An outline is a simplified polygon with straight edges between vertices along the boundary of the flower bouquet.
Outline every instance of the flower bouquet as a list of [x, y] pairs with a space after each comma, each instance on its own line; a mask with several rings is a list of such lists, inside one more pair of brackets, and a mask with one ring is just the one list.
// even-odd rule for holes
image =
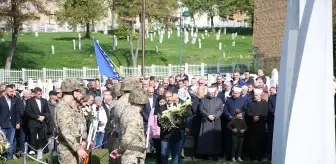
[[93, 112], [91, 108], [88, 106], [86, 106], [82, 108], [82, 111], [85, 117], [88, 121], [92, 120], [94, 116], [93, 117]]
[[186, 102], [182, 104], [179, 104], [176, 106], [171, 107], [166, 110], [162, 112], [162, 115], [158, 115], [158, 119], [161, 125], [161, 128], [165, 131], [170, 131], [174, 129], [177, 129], [178, 127], [176, 124], [176, 122], [181, 121], [185, 118], [189, 116], [190, 116], [190, 112], [187, 111], [191, 109], [190, 108], [192, 104], [192, 102]]
[[6, 135], [3, 133], [4, 132], [0, 130], [0, 160], [6, 160], [5, 156], [3, 156], [9, 147], [10, 145], [6, 138]]

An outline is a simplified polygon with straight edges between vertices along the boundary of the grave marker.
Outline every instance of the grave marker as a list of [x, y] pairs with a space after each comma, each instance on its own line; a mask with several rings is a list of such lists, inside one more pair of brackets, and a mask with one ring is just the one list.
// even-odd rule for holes
[[219, 42], [218, 49], [221, 50], [222, 50], [222, 44], [223, 43]]
[[236, 34], [232, 33], [232, 40], [235, 40], [235, 35]]
[[233, 41], [232, 44], [232, 46], [235, 46], [235, 41]]
[[204, 36], [205, 35], [201, 34], [202, 39], [204, 40]]
[[108, 34], [107, 24], [106, 26], [105, 24], [104, 29], [104, 33], [105, 35]]
[[73, 50], [76, 50], [76, 42], [74, 38], [73, 41]]
[[198, 39], [199, 44], [198, 45], [198, 46], [200, 50], [202, 46], [201, 45], [201, 39]]
[[150, 39], [152, 43], [153, 41], [153, 33], [150, 33]]
[[35, 32], [35, 37], [38, 37], [38, 32]]
[[78, 37], [78, 49], [81, 49], [81, 34], [79, 32]]
[[116, 35], [113, 35], [113, 50], [115, 51], [117, 47], [117, 39]]
[[222, 56], [223, 54], [223, 58], [225, 58], [226, 55], [223, 51]]
[[129, 36], [127, 36], [127, 42], [129, 42]]
[[159, 51], [158, 46], [155, 46], [155, 50], [157, 54]]
[[216, 35], [216, 40], [219, 40], [220, 38], [220, 34], [218, 32]]
[[55, 53], [54, 47], [55, 46], [51, 45], [51, 52], [53, 56]]
[[224, 28], [224, 34], [226, 34], [226, 28]]

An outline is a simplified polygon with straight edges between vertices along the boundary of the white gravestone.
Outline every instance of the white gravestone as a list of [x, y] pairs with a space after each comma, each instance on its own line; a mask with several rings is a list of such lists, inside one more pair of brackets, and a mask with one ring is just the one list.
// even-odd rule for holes
[[235, 46], [235, 41], [233, 41], [232, 44], [232, 46]]
[[226, 28], [224, 28], [224, 34], [226, 34]]
[[205, 35], [201, 34], [202, 39], [204, 40], [204, 36]]
[[107, 25], [104, 25], [104, 33], [105, 35], [108, 34], [108, 30]]
[[238, 35], [237, 31], [235, 34], [235, 37], [239, 36]]
[[55, 53], [55, 50], [53, 45], [51, 45], [51, 52], [54, 56]]
[[241, 60], [243, 58], [241, 54], [240, 56]]
[[169, 40], [170, 38], [171, 33], [170, 29], [167, 33], [167, 36]]
[[226, 55], [226, 54], [223, 52], [222, 55], [224, 59]]
[[245, 39], [245, 36], [243, 36], [242, 39]]
[[235, 40], [235, 35], [236, 34], [232, 33], [232, 40]]
[[74, 38], [73, 41], [73, 50], [76, 50], [76, 42]]
[[198, 39], [198, 44], [199, 42], [198, 46], [200, 50], [202, 46], [201, 43], [201, 39]]
[[205, 35], [208, 36], [209, 36], [208, 33], [207, 29], [206, 31], [205, 29]]
[[216, 40], [220, 40], [220, 34], [218, 32], [216, 35]]
[[187, 30], [185, 30], [184, 33], [184, 42], [186, 45], [189, 41], [189, 35]]
[[195, 32], [194, 35], [194, 37], [198, 38], [196, 37], [198, 37], [198, 33]]
[[38, 37], [38, 32], [35, 32], [35, 37]]
[[149, 33], [147, 29], [146, 31], [146, 36], [145, 34], [147, 40], [148, 37], [149, 39]]
[[164, 35], [163, 32], [160, 32], [159, 37], [159, 43], [162, 44]]
[[78, 37], [78, 49], [81, 49], [81, 34], [79, 32]]
[[195, 36], [194, 35], [194, 29], [192, 27], [190, 31], [191, 37]]
[[222, 44], [223, 43], [219, 42], [218, 49], [221, 50], [222, 50]]
[[153, 41], [153, 33], [150, 33], [150, 39], [152, 43]]
[[157, 54], [159, 51], [158, 46], [155, 46], [155, 50]]
[[113, 50], [116, 50], [117, 46], [117, 39], [116, 35], [113, 35]]
[[129, 36], [127, 36], [127, 42], [129, 42]]
[[154, 31], [154, 38], [156, 35], [156, 31]]
[[192, 37], [192, 44], [195, 44], [197, 40], [197, 38], [196, 37]]

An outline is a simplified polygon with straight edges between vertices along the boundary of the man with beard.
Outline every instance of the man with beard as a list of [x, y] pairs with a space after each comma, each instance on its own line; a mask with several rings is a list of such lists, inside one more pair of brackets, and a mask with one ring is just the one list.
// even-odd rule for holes
[[200, 105], [200, 109], [199, 109], [202, 116], [202, 120], [199, 137], [197, 151], [198, 154], [204, 155], [208, 157], [212, 157], [214, 161], [218, 160], [218, 155], [220, 155], [221, 151], [221, 139], [222, 141], [221, 132], [221, 116], [223, 112], [223, 104], [221, 99], [216, 97], [215, 96], [216, 88], [208, 88], [208, 96], [202, 100], [202, 102]]
[[246, 109], [246, 121], [249, 128], [248, 127], [249, 136], [248, 141], [248, 145], [249, 153], [251, 160], [257, 160], [261, 161], [263, 157], [264, 153], [263, 153], [265, 146], [265, 140], [266, 122], [268, 114], [268, 103], [260, 97], [263, 91], [259, 89], [255, 89], [254, 92], [254, 100], [248, 103]]
[[89, 155], [87, 153], [85, 150], [86, 142], [85, 144], [85, 139], [87, 136], [86, 130], [87, 131], [86, 125], [85, 118], [82, 112], [77, 106], [80, 101], [81, 97], [82, 97], [80, 87], [81, 89], [80, 81], [76, 79], [72, 78], [67, 78], [62, 82], [61, 87], [63, 93], [63, 97], [60, 102], [56, 106], [56, 118], [59, 135], [58, 139], [59, 141], [59, 156], [58, 154], [60, 164], [75, 164], [80, 163], [80, 161]]

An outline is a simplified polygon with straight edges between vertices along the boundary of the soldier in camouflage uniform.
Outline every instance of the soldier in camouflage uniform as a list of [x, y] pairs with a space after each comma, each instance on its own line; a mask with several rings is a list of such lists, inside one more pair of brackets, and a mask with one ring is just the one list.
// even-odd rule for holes
[[[118, 144], [117, 143], [120, 137], [118, 134], [120, 134], [120, 130], [119, 119], [120, 114], [123, 110], [122, 106], [127, 104], [130, 105], [129, 100], [130, 91], [134, 90], [138, 85], [137, 85], [139, 82], [137, 78], [128, 76], [123, 79], [123, 80], [120, 84], [120, 88], [118, 91], [118, 86], [114, 87], [114, 89], [117, 95], [117, 97], [121, 96], [117, 101], [117, 102], [114, 108], [110, 110], [110, 118], [108, 119], [107, 130], [110, 135], [108, 143], [109, 152], [117, 148], [114, 146]], [[110, 158], [110, 164], [119, 163], [120, 163], [120, 159], [113, 160], [115, 159]]]
[[87, 135], [86, 132], [87, 131], [85, 118], [81, 110], [76, 107], [82, 96], [80, 88], [81, 88], [80, 84], [81, 84], [79, 80], [72, 78], [67, 78], [62, 82], [61, 87], [63, 93], [63, 97], [56, 107], [56, 118], [59, 134], [58, 141], [59, 139], [59, 154], [58, 156], [60, 164], [77, 164], [81, 161], [78, 157], [83, 158], [88, 155], [87, 154], [84, 148], [86, 143], [80, 140], [85, 140], [80, 137], [86, 138]]
[[144, 128], [143, 124], [143, 120], [140, 112], [145, 104], [148, 103], [148, 98], [147, 93], [144, 89], [140, 88], [135, 88], [137, 89], [132, 90], [130, 94], [129, 99], [130, 104], [126, 104], [117, 107], [122, 108], [122, 113], [115, 117], [119, 117], [120, 127], [120, 136], [119, 141], [117, 147], [111, 154], [116, 154], [118, 155], [113, 157], [121, 156], [121, 164], [144, 164], [145, 160], [146, 142], [145, 136], [143, 134]]

